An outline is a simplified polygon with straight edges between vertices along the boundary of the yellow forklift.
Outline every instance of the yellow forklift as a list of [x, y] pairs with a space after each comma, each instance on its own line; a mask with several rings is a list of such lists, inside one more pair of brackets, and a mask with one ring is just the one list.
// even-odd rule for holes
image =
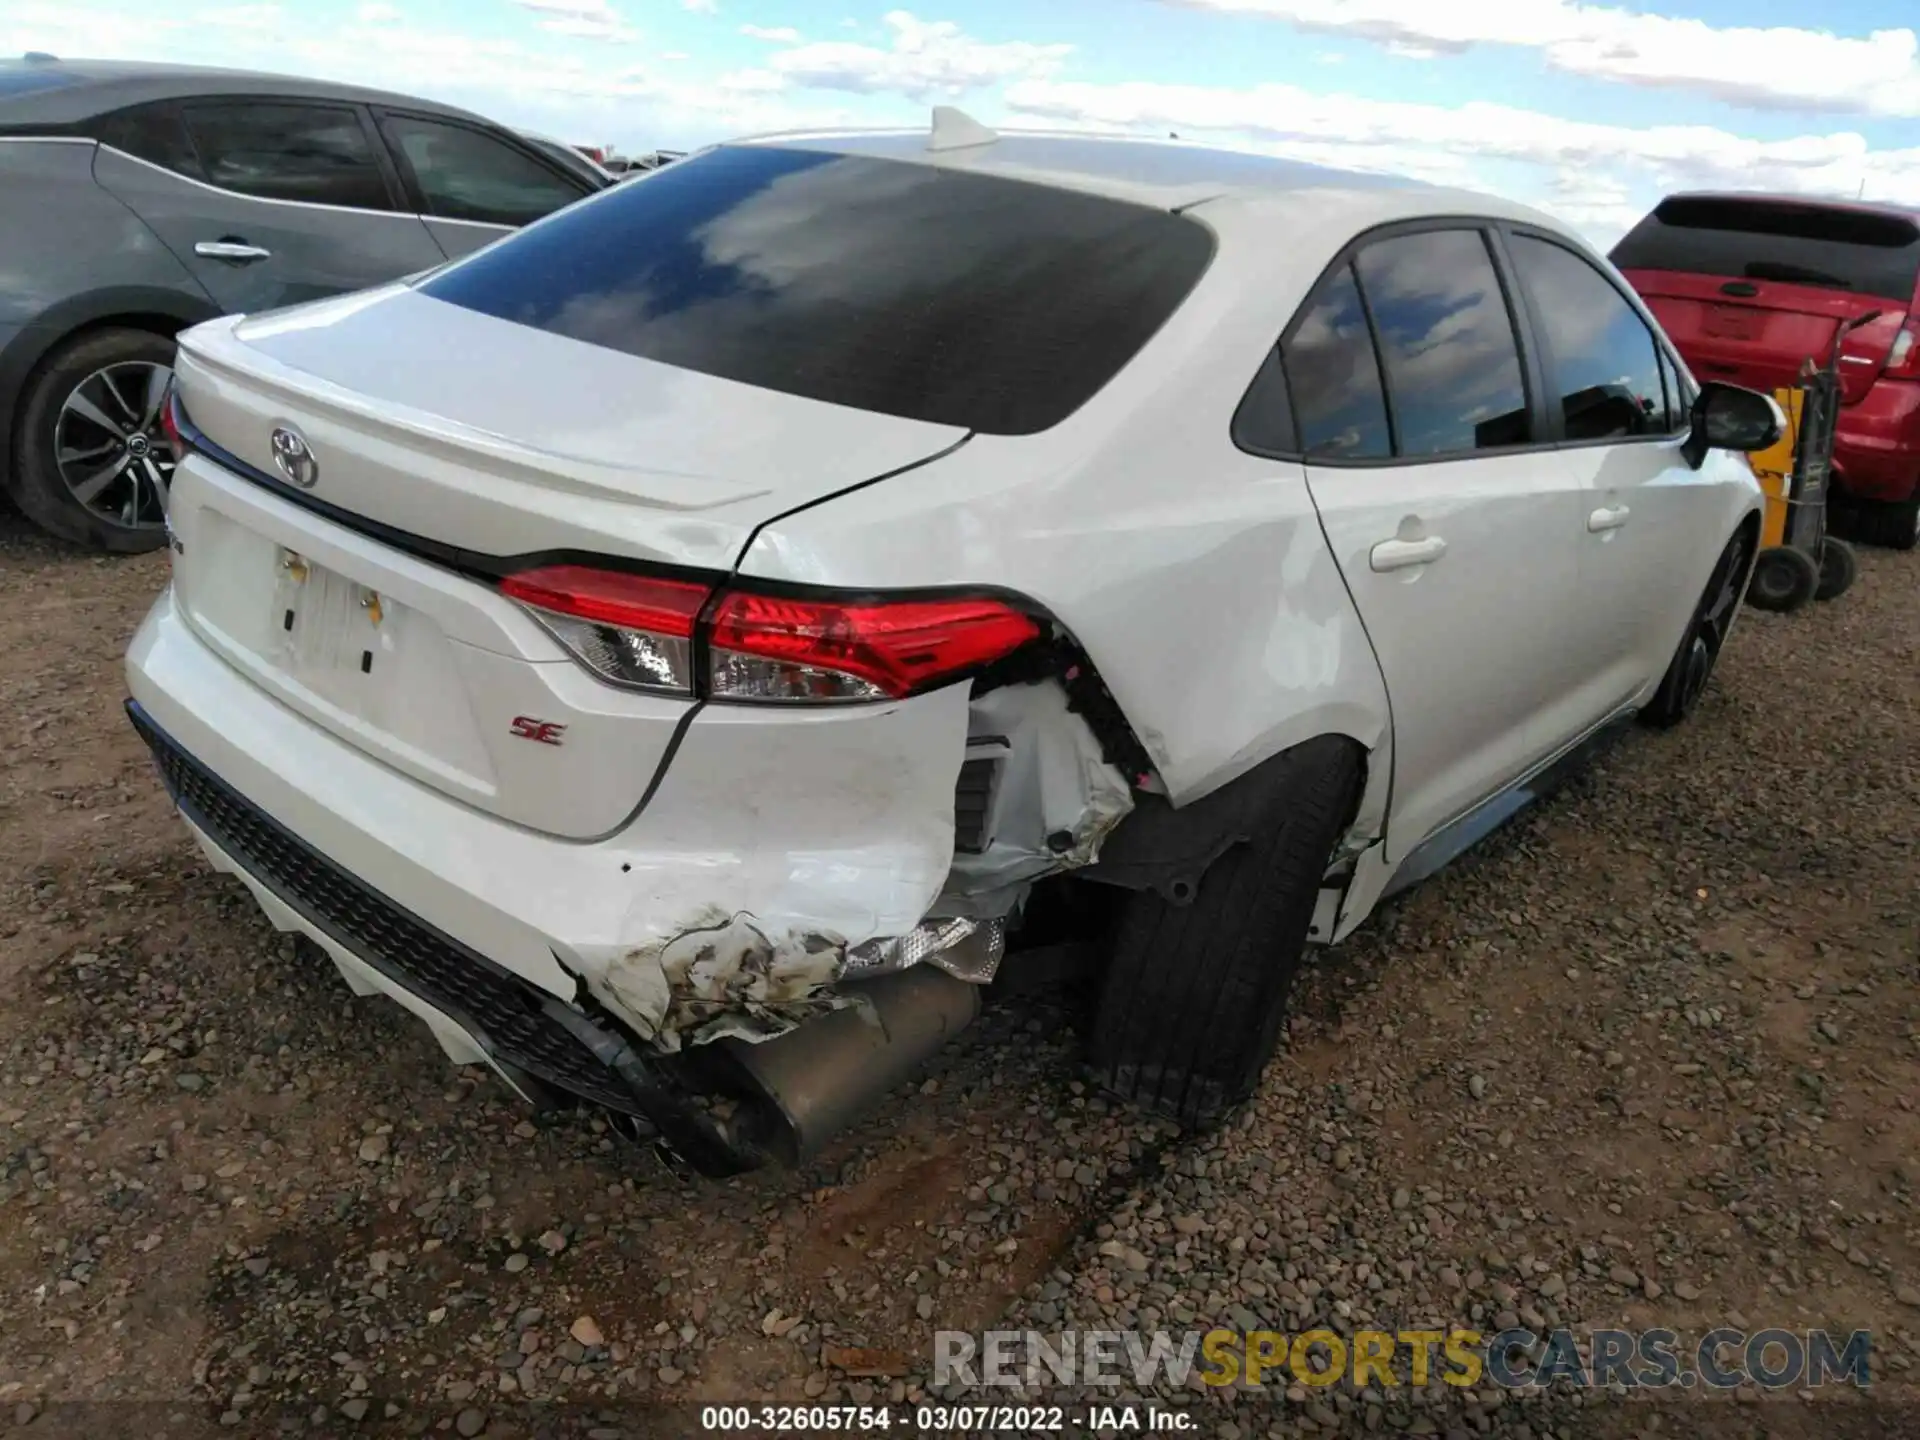
[[1802, 363], [1798, 387], [1774, 391], [1789, 424], [1774, 447], [1748, 457], [1767, 499], [1759, 552], [1745, 599], [1756, 608], [1779, 613], [1795, 612], [1810, 600], [1833, 600], [1848, 591], [1857, 576], [1857, 559], [1850, 544], [1827, 534], [1827, 501], [1830, 488], [1834, 437], [1841, 403], [1840, 354], [1846, 335], [1879, 317], [1879, 309], [1843, 323], [1836, 332], [1826, 365], [1817, 368], [1810, 357]]

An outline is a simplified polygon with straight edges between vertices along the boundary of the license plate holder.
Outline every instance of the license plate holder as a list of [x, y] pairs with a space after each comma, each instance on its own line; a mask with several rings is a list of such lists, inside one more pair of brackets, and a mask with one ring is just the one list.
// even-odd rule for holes
[[273, 602], [274, 626], [282, 653], [281, 663], [291, 675], [306, 681], [341, 675], [371, 675], [383, 651], [380, 633], [389, 605], [375, 591], [291, 551], [282, 552]]
[[1759, 340], [1763, 329], [1763, 316], [1747, 308], [1729, 305], [1711, 305], [1706, 311], [1703, 321], [1703, 328], [1706, 334], [1715, 338], [1748, 341]]

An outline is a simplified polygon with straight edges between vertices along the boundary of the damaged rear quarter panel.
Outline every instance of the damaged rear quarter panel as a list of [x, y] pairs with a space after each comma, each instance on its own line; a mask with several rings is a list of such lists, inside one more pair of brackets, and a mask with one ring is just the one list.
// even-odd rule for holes
[[616, 942], [577, 946], [563, 960], [607, 1007], [663, 1051], [732, 1034], [765, 1039], [845, 1001], [822, 990], [840, 976], [848, 949], [870, 939], [904, 934], [925, 917], [946, 879], [953, 856], [954, 790], [968, 735], [968, 686], [961, 684], [905, 701], [819, 709], [709, 705], [694, 718], [656, 794], [641, 814], [621, 879], [626, 896]]
[[972, 703], [970, 723], [973, 738], [993, 737], [1007, 742], [988, 825], [989, 843], [981, 854], [956, 854], [951, 877], [937, 905], [940, 914], [998, 918], [1011, 912], [1033, 880], [1093, 863], [1106, 836], [1133, 807], [1132, 792], [1123, 774], [1105, 760], [1099, 743], [1083, 719], [1069, 710], [1067, 697], [1057, 682], [1010, 685], [979, 697]]

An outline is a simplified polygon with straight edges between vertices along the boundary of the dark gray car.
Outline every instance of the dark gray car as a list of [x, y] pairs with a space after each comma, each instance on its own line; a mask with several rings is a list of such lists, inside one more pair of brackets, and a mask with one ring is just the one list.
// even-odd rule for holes
[[601, 186], [588, 170], [560, 165], [515, 133], [471, 114], [408, 97], [307, 80], [234, 71], [32, 56], [0, 62], [0, 406], [0, 481], [25, 514], [56, 535], [103, 550], [134, 553], [164, 542], [163, 502], [172, 464], [159, 413], [177, 330], [222, 313], [262, 311], [381, 283], [440, 265]]

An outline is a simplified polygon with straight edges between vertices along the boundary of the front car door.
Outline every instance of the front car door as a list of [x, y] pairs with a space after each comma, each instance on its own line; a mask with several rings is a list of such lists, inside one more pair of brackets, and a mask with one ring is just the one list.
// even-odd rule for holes
[[443, 262], [445, 256], [418, 216], [396, 209], [398, 187], [376, 142], [370, 116], [358, 105], [303, 100], [226, 98], [144, 106], [101, 121], [95, 179], [137, 213], [183, 263], [222, 309], [232, 313], [261, 311], [380, 284]]
[[396, 166], [424, 214], [426, 224], [448, 256], [457, 258], [592, 192], [585, 183], [518, 139], [445, 117], [382, 108], [378, 120]]
[[1486, 229], [1461, 221], [1437, 227], [1397, 228], [1366, 240], [1325, 277], [1282, 341], [1281, 358], [1299, 430], [1297, 445], [1329, 542], [1375, 649], [1389, 693], [1394, 731], [1394, 776], [1385, 858], [1393, 864], [1576, 736], [1582, 722], [1567, 703], [1571, 663], [1561, 647], [1566, 612], [1576, 604], [1580, 486], [1550, 452], [1539, 450], [1538, 384], [1517, 334], [1510, 298]]
[[1561, 237], [1510, 227], [1504, 238], [1533, 322], [1560, 459], [1587, 495], [1578, 565], [1583, 603], [1568, 618], [1567, 640], [1587, 662], [1585, 705], [1591, 709], [1619, 708], [1641, 696], [1665, 672], [1734, 522], [1726, 517], [1725, 486], [1714, 469], [1694, 470], [1680, 454], [1688, 429], [1692, 393], [1681, 389], [1680, 373], [1623, 287]]

